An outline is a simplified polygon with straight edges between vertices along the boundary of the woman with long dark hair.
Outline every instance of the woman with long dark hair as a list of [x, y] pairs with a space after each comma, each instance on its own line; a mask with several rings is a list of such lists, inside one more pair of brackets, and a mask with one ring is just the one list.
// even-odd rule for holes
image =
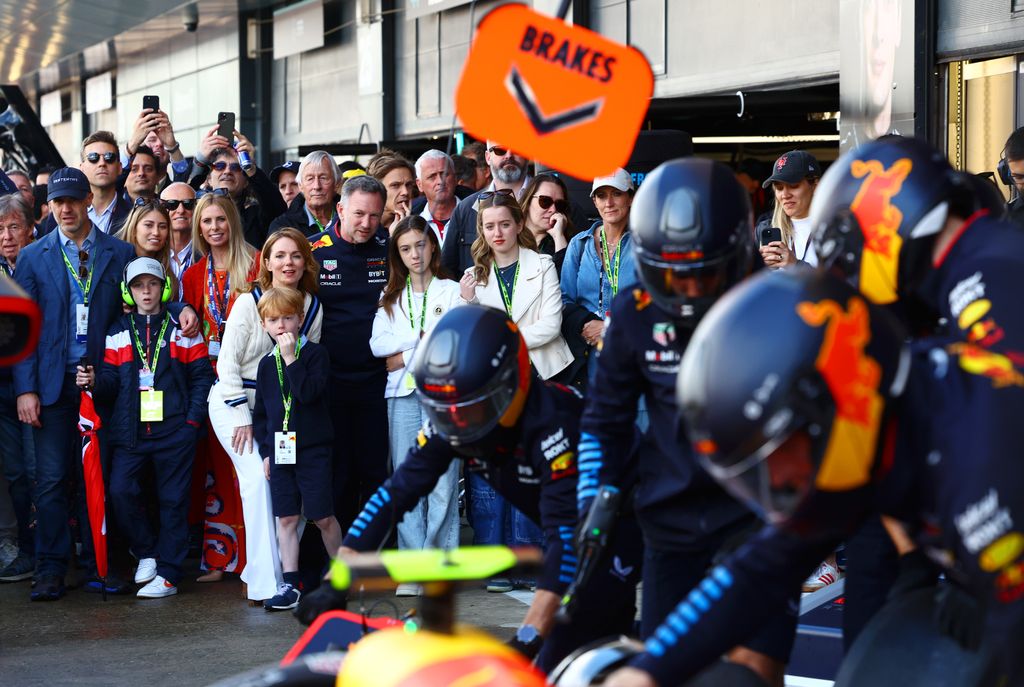
[[[414, 444], [417, 434], [427, 418], [414, 392], [415, 385], [409, 369], [419, 342], [446, 312], [461, 304], [458, 283], [447, 278], [440, 263], [440, 246], [436, 236], [425, 219], [417, 215], [408, 215], [397, 223], [388, 248], [389, 278], [381, 296], [380, 305], [374, 320], [370, 346], [374, 355], [387, 361], [388, 379], [385, 394], [387, 400], [390, 449], [394, 470], [398, 467]], [[458, 545], [458, 463], [454, 461], [428, 498], [423, 499], [397, 526], [399, 549], [452, 548]], [[415, 585], [399, 585], [398, 596], [416, 594]]]
[[548, 172], [542, 172], [531, 178], [527, 184], [520, 200], [526, 226], [536, 241], [539, 253], [550, 255], [553, 259], [558, 273], [560, 275], [569, 239], [576, 234], [571, 218], [571, 209], [568, 190], [564, 182], [557, 176]]

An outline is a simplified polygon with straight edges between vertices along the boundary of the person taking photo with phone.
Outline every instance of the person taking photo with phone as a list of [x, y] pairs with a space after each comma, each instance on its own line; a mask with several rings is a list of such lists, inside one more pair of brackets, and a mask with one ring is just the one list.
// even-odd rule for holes
[[[813, 155], [805, 151], [796, 150], [785, 153], [776, 160], [771, 176], [762, 184], [764, 188], [773, 188], [775, 197], [775, 207], [770, 223], [760, 222], [756, 229], [756, 235], [761, 245], [759, 251], [767, 268], [776, 269], [791, 266], [800, 261], [816, 267], [817, 259], [810, 237], [812, 229], [809, 218], [811, 202], [821, 174], [821, 166]], [[780, 236], [773, 236], [766, 243], [764, 229], [780, 229]]]

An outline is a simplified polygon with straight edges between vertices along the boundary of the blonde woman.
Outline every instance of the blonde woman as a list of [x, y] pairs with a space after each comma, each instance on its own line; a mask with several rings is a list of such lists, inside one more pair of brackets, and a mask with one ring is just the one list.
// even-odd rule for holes
[[[466, 271], [459, 284], [462, 300], [504, 310], [518, 326], [526, 342], [531, 363], [541, 378], [548, 379], [567, 367], [574, 358], [561, 334], [562, 298], [556, 268], [552, 257], [537, 253], [534, 236], [526, 226], [523, 210], [512, 193], [484, 192], [477, 216], [477, 236], [470, 249], [475, 266]], [[471, 474], [470, 480], [472, 488], [469, 507], [472, 517], [475, 544], [538, 545], [542, 540], [542, 533], [536, 525], [509, 504], [479, 475]], [[514, 589], [513, 579], [495, 578], [486, 583], [489, 592], [506, 592]], [[511, 533], [511, 539], [504, 538], [505, 530]]]
[[534, 236], [525, 226], [524, 215], [519, 203], [511, 195], [497, 193], [482, 201], [477, 218], [477, 236], [471, 248], [474, 264], [460, 280], [461, 297], [468, 302], [479, 303], [504, 310], [519, 327], [527, 344], [531, 361], [541, 378], [549, 379], [570, 364], [573, 358], [560, 332], [562, 312], [561, 292], [553, 258], [537, 253]]
[[[207, 343], [212, 364], [216, 373], [228, 317], [237, 300], [258, 272], [259, 266], [255, 249], [245, 242], [236, 207], [226, 196], [207, 194], [198, 201], [192, 219], [192, 243], [201, 257], [182, 274], [184, 299], [201, 315], [203, 336]], [[193, 497], [204, 502], [204, 542], [200, 566], [204, 573], [197, 581], [214, 582], [222, 580], [225, 572], [243, 574], [243, 582], [247, 580], [247, 543], [241, 496], [235, 485], [235, 472], [231, 460], [217, 439], [212, 422], [208, 426], [208, 435], [198, 444], [194, 468]]]
[[775, 163], [772, 174], [763, 184], [764, 189], [772, 188], [775, 196], [775, 206], [770, 226], [762, 221], [755, 231], [760, 242], [763, 229], [772, 227], [781, 229], [781, 241], [772, 241], [761, 245], [760, 252], [766, 266], [771, 269], [783, 268], [802, 262], [814, 266], [818, 264], [811, 239], [811, 228], [809, 215], [812, 198], [821, 174], [821, 167], [815, 157], [806, 151], [793, 150], [783, 155]]
[[171, 268], [170, 251], [170, 218], [167, 211], [157, 199], [140, 204], [136, 204], [122, 227], [118, 230], [116, 237], [132, 245], [135, 249], [136, 256], [148, 256], [160, 262], [166, 275], [172, 280], [172, 293], [178, 294], [178, 281]]
[[304, 297], [304, 318], [299, 333], [315, 343], [320, 341], [323, 314], [316, 295], [318, 266], [313, 258], [308, 240], [295, 228], [283, 228], [269, 235], [259, 255], [259, 276], [235, 302], [228, 318], [217, 368], [219, 381], [210, 394], [210, 420], [215, 434], [234, 465], [240, 491], [245, 524], [247, 566], [242, 579], [248, 584], [248, 597], [252, 600], [269, 600], [279, 593], [282, 581], [275, 524], [271, 508], [269, 485], [265, 477], [262, 458], [253, 440], [252, 411], [255, 400], [255, 378], [260, 360], [272, 351], [275, 342], [263, 332], [257, 306], [259, 298], [265, 289], [288, 287], [300, 291]]

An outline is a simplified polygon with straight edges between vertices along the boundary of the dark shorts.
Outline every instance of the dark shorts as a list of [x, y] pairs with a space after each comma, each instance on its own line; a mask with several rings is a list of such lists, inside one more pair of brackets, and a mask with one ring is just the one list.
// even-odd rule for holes
[[332, 450], [330, 446], [315, 446], [303, 448], [298, 451], [295, 465], [276, 465], [272, 456], [270, 462], [270, 484], [273, 516], [283, 517], [303, 514], [307, 519], [317, 520], [334, 515], [332, 484]]

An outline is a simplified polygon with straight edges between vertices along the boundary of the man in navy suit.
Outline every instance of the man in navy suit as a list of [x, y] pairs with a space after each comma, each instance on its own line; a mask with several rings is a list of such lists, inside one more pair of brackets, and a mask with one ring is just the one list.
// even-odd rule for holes
[[[75, 383], [76, 366], [83, 361], [98, 368], [101, 362], [107, 329], [122, 311], [120, 284], [125, 263], [134, 257], [133, 247], [100, 231], [89, 218], [88, 209], [93, 199], [88, 179], [81, 170], [65, 167], [54, 172], [49, 179], [47, 200], [58, 229], [25, 248], [19, 256], [15, 280], [38, 304], [43, 315], [41, 338], [36, 352], [14, 367], [14, 382], [19, 420], [33, 426], [37, 457], [35, 502], [37, 510], [37, 583], [31, 595], [32, 600], [57, 600], [65, 594], [63, 580], [69, 563], [71, 542], [68, 526], [68, 484], [80, 463], [78, 431], [79, 389]], [[92, 548], [87, 518], [81, 518], [83, 544], [88, 552]]]

